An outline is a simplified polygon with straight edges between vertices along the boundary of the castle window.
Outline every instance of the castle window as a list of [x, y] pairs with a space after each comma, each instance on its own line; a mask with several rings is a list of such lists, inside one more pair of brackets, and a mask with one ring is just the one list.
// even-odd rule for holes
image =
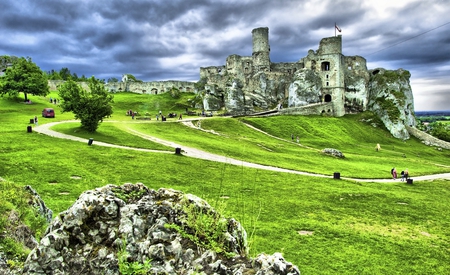
[[332, 99], [330, 94], [326, 94], [324, 98], [325, 100], [325, 102], [331, 102]]
[[329, 86], [329, 82], [327, 80], [326, 85], [327, 86]]
[[248, 69], [247, 66], [244, 70], [245, 73], [248, 73]]
[[324, 61], [326, 62], [322, 62], [321, 67], [322, 71], [329, 71], [330, 69], [330, 62]]
[[326, 75], [327, 80], [329, 77], [329, 75]]

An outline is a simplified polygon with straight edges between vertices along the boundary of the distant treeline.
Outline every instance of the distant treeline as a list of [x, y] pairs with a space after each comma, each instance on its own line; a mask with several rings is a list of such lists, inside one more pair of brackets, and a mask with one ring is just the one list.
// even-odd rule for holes
[[415, 114], [418, 120], [419, 120], [422, 122], [430, 122], [430, 123], [438, 121], [446, 121], [450, 120], [450, 111], [423, 111], [419, 112], [415, 112]]
[[416, 111], [415, 114], [417, 117], [428, 116], [442, 116], [446, 117], [450, 116], [450, 111]]

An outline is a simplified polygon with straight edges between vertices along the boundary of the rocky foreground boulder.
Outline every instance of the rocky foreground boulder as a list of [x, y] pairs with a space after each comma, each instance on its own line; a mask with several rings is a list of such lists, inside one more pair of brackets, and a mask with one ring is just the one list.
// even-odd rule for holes
[[246, 232], [239, 222], [231, 218], [225, 218], [205, 201], [195, 196], [170, 189], [152, 190], [140, 183], [118, 186], [110, 185], [83, 193], [68, 210], [59, 214], [53, 221], [39, 244], [29, 255], [25, 263], [23, 274], [262, 274], [300, 274], [298, 268], [284, 259], [278, 252], [272, 255], [261, 254], [254, 258], [249, 258]]

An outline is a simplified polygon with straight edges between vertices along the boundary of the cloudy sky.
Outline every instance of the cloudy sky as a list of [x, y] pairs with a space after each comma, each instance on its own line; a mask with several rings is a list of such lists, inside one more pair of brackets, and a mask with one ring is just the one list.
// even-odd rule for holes
[[368, 69], [379, 67], [390, 69], [402, 68], [410, 71], [416, 111], [433, 110], [450, 110], [450, 0], [213, 0], [40, 0], [0, 0], [0, 55], [29, 56], [43, 71], [58, 70], [64, 67], [69, 68], [72, 73], [106, 79], [113, 77], [121, 79], [122, 74], [129, 73], [144, 81], [171, 80], [199, 81], [199, 67], [224, 65], [227, 56], [233, 54], [252, 56], [252, 28], [268, 27], [272, 62], [294, 62], [307, 55], [309, 49], [317, 50], [321, 38], [335, 36], [335, 21], [342, 31], [343, 43], [343, 54], [348, 56], [359, 55], [367, 59]]

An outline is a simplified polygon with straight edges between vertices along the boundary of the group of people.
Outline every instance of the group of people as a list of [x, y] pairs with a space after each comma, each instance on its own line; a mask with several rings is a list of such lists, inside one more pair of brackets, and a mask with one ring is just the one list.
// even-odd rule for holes
[[[126, 113], [127, 116], [131, 116], [132, 119], [134, 119], [139, 113], [130, 109]], [[158, 111], [160, 112], [156, 114], [156, 120], [159, 120], [161, 117], [161, 121], [165, 121], [166, 119], [166, 118], [162, 113], [162, 111]], [[169, 117], [172, 118], [177, 116], [177, 114], [175, 113], [169, 113]], [[178, 117], [178, 120], [182, 120], [182, 114], [181, 113]], [[146, 113], [146, 116], [150, 116], [150, 114], [148, 113]]]
[[[404, 169], [406, 170], [401, 171], [400, 176], [401, 174], [401, 181], [404, 181], [408, 179], [409, 175], [408, 169]], [[395, 167], [391, 169], [391, 174], [394, 180], [397, 179], [397, 171]]]
[[137, 112], [136, 111], [132, 111], [131, 109], [127, 111], [127, 115], [132, 117], [133, 120], [137, 114]]

